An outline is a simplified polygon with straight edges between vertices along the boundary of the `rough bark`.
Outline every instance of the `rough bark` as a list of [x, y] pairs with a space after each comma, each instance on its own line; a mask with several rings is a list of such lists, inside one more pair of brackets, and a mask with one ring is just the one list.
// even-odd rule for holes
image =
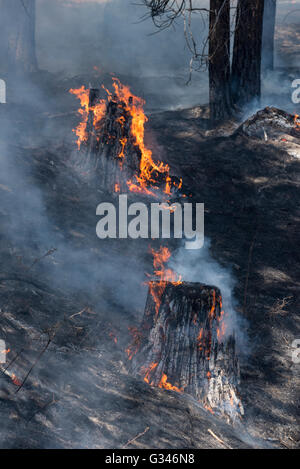
[[255, 100], [258, 102], [261, 94], [261, 60], [262, 38], [262, 32], [264, 5], [264, 0], [239, 0], [237, 7], [235, 34], [233, 54], [232, 67], [231, 87], [233, 102], [240, 107]]
[[196, 400], [200, 402], [213, 413], [218, 413], [232, 420], [243, 413], [243, 408], [237, 393], [237, 387], [239, 383], [239, 364], [235, 349], [235, 340], [233, 336], [225, 338], [221, 295], [219, 289], [198, 283], [183, 283], [179, 285], [166, 282], [162, 284], [150, 281], [149, 292], [142, 324], [140, 330], [136, 332], [134, 343], [127, 349], [133, 374], [141, 377], [150, 385], [192, 395]]
[[265, 0], [265, 5], [263, 23], [262, 51], [262, 71], [274, 70], [274, 36], [275, 32], [276, 10], [276, 0]]
[[210, 5], [209, 48], [209, 85], [210, 107], [210, 116], [212, 121], [219, 121], [229, 117], [232, 112], [232, 106], [230, 88], [230, 0], [211, 0]]
[[36, 5], [35, 0], [0, 0], [0, 9], [1, 13], [0, 20], [0, 29], [1, 43], [0, 47], [1, 57], [1, 69], [3, 73], [16, 72], [34, 72], [37, 68], [37, 63], [35, 45], [35, 25]]

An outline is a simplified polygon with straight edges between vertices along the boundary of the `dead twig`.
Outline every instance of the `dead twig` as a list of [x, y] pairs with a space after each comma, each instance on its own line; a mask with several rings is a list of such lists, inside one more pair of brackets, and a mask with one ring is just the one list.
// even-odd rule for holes
[[79, 312], [75, 313], [68, 318], [71, 319], [72, 319], [77, 316], [80, 316], [86, 312], [88, 312], [89, 308], [88, 306], [86, 307], [82, 310]]
[[288, 312], [285, 308], [285, 307], [290, 305], [292, 301], [293, 297], [294, 296], [288, 296], [281, 299], [277, 299], [270, 311], [270, 314], [275, 315], [283, 315], [288, 313]]
[[54, 395], [54, 393], [52, 399], [52, 400], [48, 402], [43, 406], [35, 412], [32, 415], [27, 421], [27, 424], [39, 413], [46, 410], [46, 409], [55, 404], [59, 402], [59, 398], [58, 400], [55, 400]]
[[248, 261], [246, 277], [245, 284], [244, 296], [243, 309], [243, 313], [245, 316], [246, 312], [247, 300], [248, 292], [248, 288], [250, 272], [252, 260], [253, 251], [257, 236], [258, 231], [258, 227], [257, 225], [249, 250]]
[[145, 430], [132, 439], [127, 442], [123, 447], [122, 445], [122, 449], [124, 449], [141, 437], [146, 433], [149, 431], [150, 427], [146, 427]]
[[53, 330], [48, 332], [48, 340], [45, 346], [41, 351], [31, 367], [30, 368], [25, 377], [15, 392], [16, 395], [22, 388], [26, 382], [29, 376], [34, 368], [38, 363], [54, 339], [57, 333], [61, 326], [61, 323], [59, 323], [55, 326], [54, 326]]
[[234, 449], [231, 447], [221, 439], [210, 429], [208, 429], [208, 433], [210, 433], [210, 435], [214, 437], [219, 443], [223, 445], [228, 449]]
[[44, 254], [44, 255], [39, 258], [36, 258], [34, 261], [27, 270], [28, 271], [32, 269], [36, 264], [45, 258], [51, 255], [58, 250], [56, 249], [58, 248], [51, 248], [51, 249]]

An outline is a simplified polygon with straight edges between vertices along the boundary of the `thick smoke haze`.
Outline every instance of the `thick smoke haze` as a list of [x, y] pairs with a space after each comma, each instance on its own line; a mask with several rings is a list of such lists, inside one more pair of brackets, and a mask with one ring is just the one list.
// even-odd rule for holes
[[[163, 106], [172, 109], [208, 103], [208, 70], [193, 73], [191, 84], [186, 85], [189, 78], [189, 65], [191, 54], [186, 44], [182, 19], [178, 19], [174, 26], [163, 31], [157, 30], [142, 3], [125, 0], [102, 0], [94, 1], [84, 0], [37, 0], [37, 55], [40, 68], [65, 76], [90, 75], [96, 66], [102, 73], [108, 73], [137, 78], [142, 82], [142, 87], [150, 108], [159, 108], [159, 101], [163, 101]], [[275, 72], [263, 78], [263, 105], [283, 105], [283, 101], [273, 97], [284, 93], [288, 93], [293, 76], [287, 76], [284, 81], [278, 75], [283, 67], [295, 68], [300, 66], [300, 56], [298, 44], [300, 13], [296, 2], [280, 0], [277, 5], [275, 40]], [[200, 49], [207, 35], [207, 16], [195, 14], [192, 20], [192, 28], [194, 36]], [[199, 0], [197, 6], [208, 8], [209, 0]], [[233, 2], [232, 16], [234, 17], [235, 2]]]

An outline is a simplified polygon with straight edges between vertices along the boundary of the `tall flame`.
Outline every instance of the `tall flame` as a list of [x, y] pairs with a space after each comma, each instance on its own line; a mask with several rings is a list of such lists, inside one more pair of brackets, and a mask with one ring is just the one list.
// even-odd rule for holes
[[169, 166], [161, 162], [155, 163], [152, 158], [152, 151], [146, 147], [144, 140], [145, 134], [145, 125], [148, 119], [144, 111], [145, 100], [132, 94], [130, 88], [127, 86], [122, 84], [118, 78], [113, 78], [113, 86], [115, 94], [119, 101], [125, 102], [126, 110], [130, 115], [132, 119], [131, 128], [131, 132], [135, 140], [135, 143], [139, 148], [141, 152], [140, 173], [139, 175], [135, 175], [134, 181], [128, 181], [129, 189], [134, 192], [145, 192], [151, 194], [147, 186], [156, 183], [155, 172], [161, 173], [165, 173], [166, 177], [166, 185], [165, 192], [169, 193], [170, 190], [169, 185]]
[[78, 149], [80, 150], [82, 143], [87, 142], [88, 138], [87, 125], [90, 112], [94, 114], [93, 121], [94, 126], [97, 127], [102, 118], [104, 117], [106, 109], [106, 104], [104, 100], [101, 100], [94, 105], [95, 106], [90, 106], [90, 90], [83, 86], [78, 89], [70, 89], [69, 92], [74, 95], [80, 100], [81, 109], [79, 108], [78, 112], [82, 117], [82, 121], [78, 125], [73, 131], [76, 135], [78, 137], [77, 142]]

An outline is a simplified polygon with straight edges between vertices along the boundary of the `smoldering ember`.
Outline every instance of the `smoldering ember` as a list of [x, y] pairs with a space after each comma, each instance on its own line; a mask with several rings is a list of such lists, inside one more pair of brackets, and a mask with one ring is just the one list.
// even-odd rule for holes
[[138, 4], [130, 0], [0, 0], [0, 437], [0, 449], [101, 449], [100, 460], [107, 464], [197, 464], [201, 459], [196, 449], [295, 449], [299, 447], [299, 269], [300, 63], [299, 6], [292, 0], [143, 0]]

